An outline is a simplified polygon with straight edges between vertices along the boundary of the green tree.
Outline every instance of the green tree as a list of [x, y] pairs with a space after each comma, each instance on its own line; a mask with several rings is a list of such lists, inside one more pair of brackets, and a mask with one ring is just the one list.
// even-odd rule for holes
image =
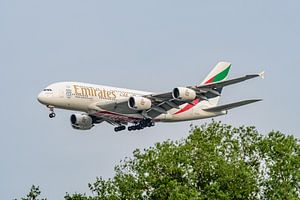
[[292, 136], [286, 136], [279, 132], [272, 132], [265, 136], [261, 135], [254, 127], [244, 127], [236, 128], [216, 122], [199, 127], [192, 127], [191, 133], [186, 139], [179, 141], [166, 141], [144, 150], [135, 150], [132, 158], [127, 158], [115, 167], [115, 176], [111, 179], [106, 180], [99, 178], [89, 186], [93, 196], [67, 194], [64, 199], [105, 199], [109, 200], [128, 199], [225, 199], [300, 199], [300, 141]]
[[[262, 135], [253, 127], [241, 127], [237, 128], [216, 121], [200, 127], [192, 126], [189, 137], [179, 141], [166, 141], [144, 150], [134, 150], [132, 158], [127, 158], [115, 167], [115, 174], [113, 178], [106, 180], [100, 177], [95, 182], [88, 185], [92, 195], [78, 193], [65, 195], [66, 200], [103, 200], [168, 199], [172, 200], [195, 199], [203, 200], [216, 199], [226, 200], [232, 199], [269, 200], [286, 199], [293, 200], [300, 199], [300, 142], [297, 138], [273, 131], [266, 135]], [[30, 199], [35, 199], [40, 193], [38, 188], [32, 188], [33, 194], [38, 194]]]
[[[41, 192], [39, 188], [39, 186], [32, 185], [30, 191], [26, 196], [26, 197], [21, 198], [21, 200], [39, 200], [38, 197], [39, 195], [40, 197]], [[44, 199], [39, 199], [42, 200], [46, 200], [46, 198], [42, 198]]]
[[279, 132], [271, 132], [261, 143], [260, 147], [261, 151], [265, 160], [266, 168], [268, 178], [265, 179], [262, 186], [265, 190], [265, 197], [268, 199], [300, 199], [300, 150], [299, 139], [296, 143], [294, 136], [286, 136]]

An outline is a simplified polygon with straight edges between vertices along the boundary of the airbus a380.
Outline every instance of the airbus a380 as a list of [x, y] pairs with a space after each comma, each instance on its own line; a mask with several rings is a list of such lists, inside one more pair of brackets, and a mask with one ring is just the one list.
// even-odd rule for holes
[[54, 108], [67, 109], [82, 112], [77, 114], [72, 114], [70, 118], [71, 124], [73, 128], [81, 130], [89, 130], [96, 124], [106, 122], [114, 126], [115, 132], [125, 130], [127, 125], [129, 131], [136, 130], [140, 130], [144, 128], [153, 126], [157, 122], [173, 122], [195, 120], [214, 117], [227, 114], [228, 110], [262, 100], [260, 99], [251, 99], [223, 105], [217, 105], [224, 87], [257, 77], [263, 77], [265, 72], [254, 74], [228, 80], [227, 79], [231, 66], [230, 62], [219, 62], [208, 75], [200, 85], [181, 87], [176, 87], [171, 91], [163, 93], [156, 93], [119, 88], [78, 82], [60, 82], [52, 84], [45, 88], [38, 96], [38, 101], [42, 104], [46, 105], [50, 110], [49, 118], [55, 117]]

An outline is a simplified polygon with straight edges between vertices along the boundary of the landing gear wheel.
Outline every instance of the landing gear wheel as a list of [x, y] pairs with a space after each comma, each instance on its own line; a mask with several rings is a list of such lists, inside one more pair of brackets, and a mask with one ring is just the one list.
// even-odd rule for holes
[[147, 127], [151, 127], [155, 125], [155, 123], [150, 119], [145, 119], [141, 120], [139, 123], [135, 123], [135, 125], [131, 126], [128, 127], [128, 131], [142, 130], [143, 129]]
[[124, 126], [117, 126], [119, 127], [115, 127], [114, 130], [116, 132], [122, 131], [126, 129], [126, 127]]
[[57, 115], [54, 113], [50, 113], [49, 116], [51, 118], [53, 118]]
[[140, 124], [141, 125], [137, 125], [137, 130], [141, 130], [145, 127], [144, 126]]

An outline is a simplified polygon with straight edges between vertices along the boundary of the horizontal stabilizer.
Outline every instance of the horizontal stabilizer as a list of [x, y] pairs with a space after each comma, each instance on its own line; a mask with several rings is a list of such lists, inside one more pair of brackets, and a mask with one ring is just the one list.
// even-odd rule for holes
[[254, 99], [250, 100], [246, 100], [233, 103], [219, 106], [203, 109], [204, 111], [211, 112], [215, 112], [224, 111], [238, 107], [253, 103], [260, 101], [262, 101], [262, 99]]

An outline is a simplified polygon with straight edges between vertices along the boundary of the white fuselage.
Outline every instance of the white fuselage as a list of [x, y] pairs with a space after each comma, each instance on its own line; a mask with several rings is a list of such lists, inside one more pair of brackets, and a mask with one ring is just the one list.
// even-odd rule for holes
[[[101, 117], [99, 110], [101, 114], [106, 111], [105, 106], [106, 104], [110, 104], [114, 102], [127, 101], [132, 96], [140, 96], [149, 95], [154, 93], [142, 91], [119, 88], [78, 82], [59, 82], [50, 85], [38, 95], [38, 101], [43, 104], [49, 107], [49, 106], [57, 108], [72, 110], [84, 112], [89, 114]], [[153, 119], [154, 121], [169, 122], [192, 120], [207, 118], [213, 117], [226, 114], [226, 111], [218, 112], [207, 112], [202, 109], [205, 108], [212, 107], [213, 98], [212, 100], [202, 101], [196, 105], [186, 104], [181, 105], [179, 109], [175, 108], [169, 110], [166, 114], [162, 114]], [[142, 118], [144, 117], [142, 115], [132, 111], [131, 113], [128, 109], [123, 111], [119, 109], [110, 108], [108, 113], [114, 116], [114, 114], [125, 117]]]

